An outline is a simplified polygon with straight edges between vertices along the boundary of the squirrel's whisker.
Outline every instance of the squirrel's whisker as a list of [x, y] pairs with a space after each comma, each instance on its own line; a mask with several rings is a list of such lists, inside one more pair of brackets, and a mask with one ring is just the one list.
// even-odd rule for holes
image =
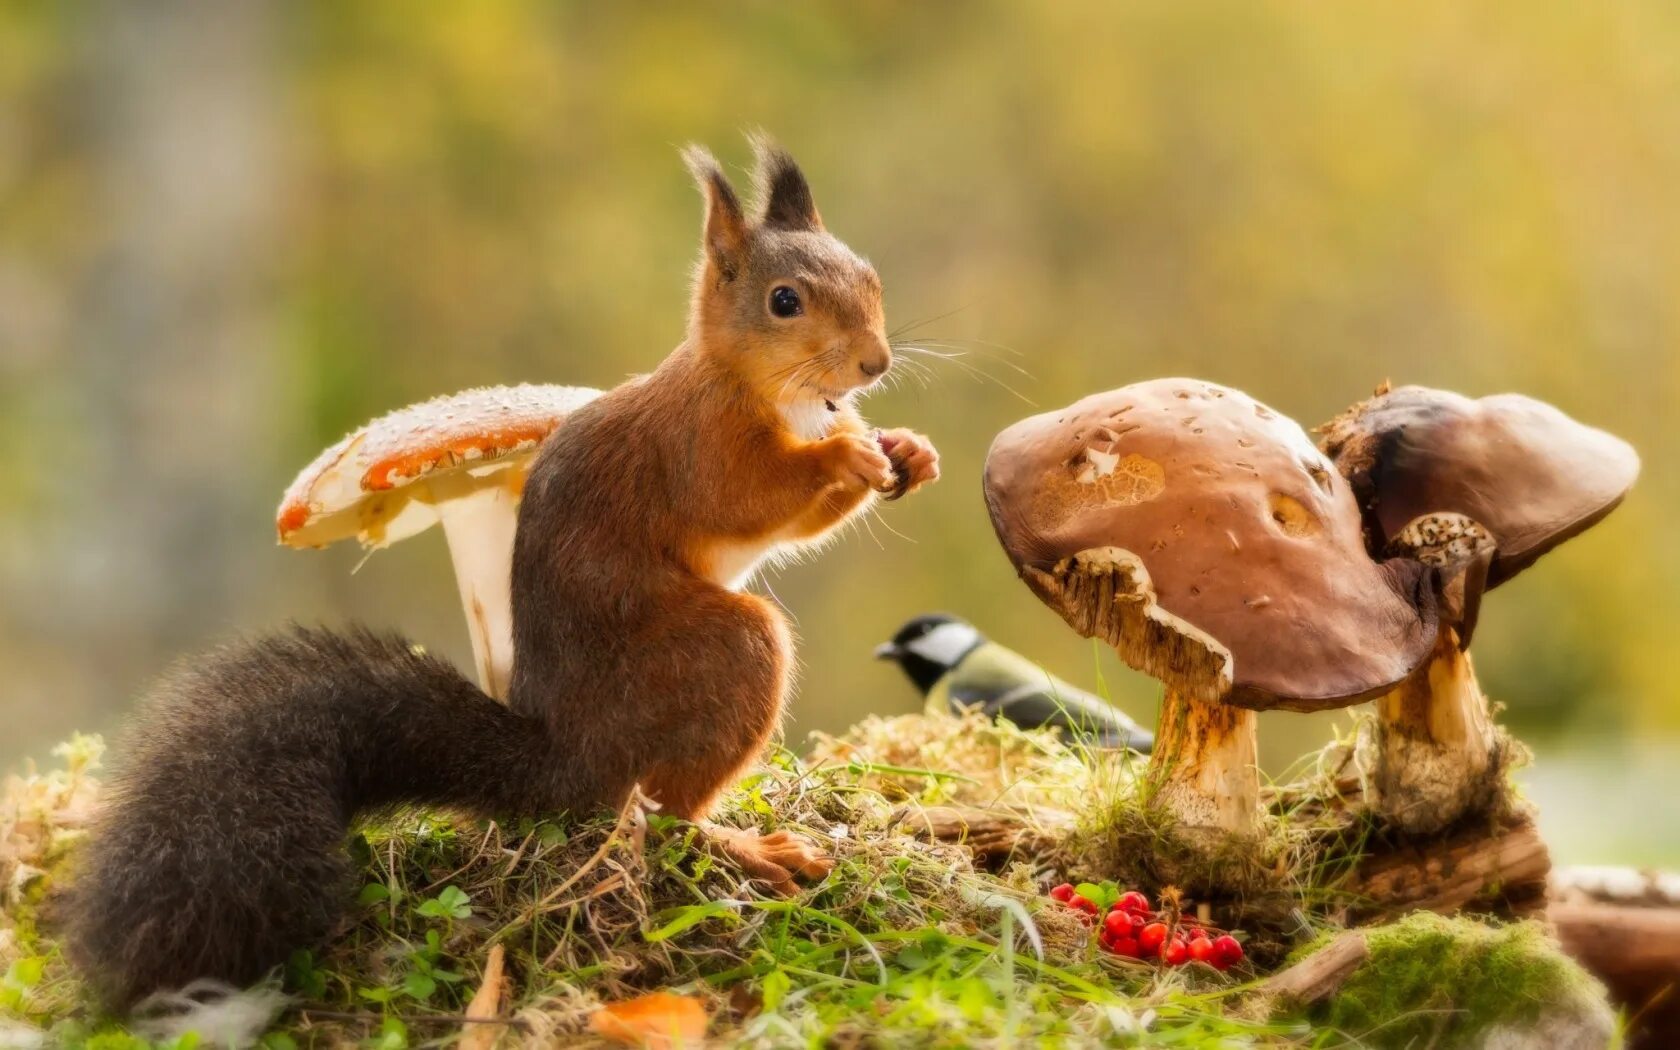
[[906, 337], [916, 330], [949, 318], [969, 308], [965, 305], [957, 307], [938, 315], [925, 319], [908, 322], [893, 330], [888, 337], [889, 342], [900, 337]]
[[933, 377], [931, 371], [926, 364], [907, 356], [898, 358], [895, 368], [887, 374], [898, 382], [907, 379], [914, 380], [922, 391], [930, 389], [930, 382]]
[[944, 337], [922, 336], [914, 338], [914, 342], [924, 344], [992, 350], [1018, 357], [1028, 356], [1018, 348], [992, 341], [969, 337]]
[[881, 517], [881, 507], [878, 501], [870, 507], [867, 512], [859, 517], [867, 528], [869, 519], [873, 519], [879, 522], [890, 533], [906, 542], [914, 544], [919, 542], [893, 527], [885, 518]]
[[[918, 340], [916, 345], [903, 347], [903, 349], [949, 360], [967, 357], [971, 355], [980, 356], [975, 350], [962, 348], [934, 340]], [[1012, 361], [996, 358], [987, 358], [992, 362], [1012, 370], [1026, 378], [1036, 381], [1037, 377], [1022, 366]]]
[[[1037, 403], [991, 373], [963, 359], [963, 355], [955, 353], [945, 353], [914, 346], [901, 346], [894, 349], [910, 354], [920, 354], [936, 359], [948, 362], [964, 371], [972, 379], [977, 382], [991, 382], [1031, 407], [1037, 407]], [[1028, 379], [1035, 379], [1030, 374], [1026, 374]]]
[[877, 512], [873, 505], [868, 510], [858, 515], [855, 520], [859, 523], [879, 549], [885, 550], [885, 546], [875, 534], [870, 522]]
[[[981, 374], [990, 379], [994, 377], [978, 365], [966, 359], [969, 355], [962, 351], [944, 352], [921, 347], [903, 347], [908, 353], [916, 353], [948, 362], [973, 374]], [[1029, 380], [1036, 382], [1037, 377], [1025, 369], [1006, 361], [999, 361], [995, 363], [1011, 369]]]

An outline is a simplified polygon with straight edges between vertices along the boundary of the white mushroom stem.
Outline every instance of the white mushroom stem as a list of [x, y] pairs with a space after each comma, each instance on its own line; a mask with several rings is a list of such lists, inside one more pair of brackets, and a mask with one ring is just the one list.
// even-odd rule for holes
[[1258, 833], [1260, 818], [1257, 755], [1257, 716], [1252, 710], [1198, 700], [1168, 690], [1163, 700], [1150, 767], [1155, 802], [1167, 809], [1187, 832], [1245, 836]]
[[1442, 627], [1429, 663], [1418, 673], [1377, 701], [1376, 811], [1391, 824], [1411, 833], [1435, 833], [1494, 797], [1499, 745], [1486, 700], [1478, 685], [1469, 655], [1461, 649], [1456, 632], [1450, 627]]
[[510, 584], [513, 548], [520, 494], [516, 488], [494, 481], [481, 480], [474, 486], [458, 493], [439, 493], [436, 505], [449, 548], [473, 651], [475, 667], [481, 687], [492, 697], [505, 701], [513, 667], [513, 651]]

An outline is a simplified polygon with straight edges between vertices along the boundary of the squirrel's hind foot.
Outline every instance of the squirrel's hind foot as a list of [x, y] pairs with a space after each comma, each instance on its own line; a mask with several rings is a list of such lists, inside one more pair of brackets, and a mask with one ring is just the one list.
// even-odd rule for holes
[[767, 884], [774, 893], [789, 897], [799, 891], [799, 881], [818, 882], [833, 870], [834, 860], [806, 838], [784, 830], [762, 835], [756, 831], [706, 824], [703, 829], [707, 839], [743, 869], [751, 879]]

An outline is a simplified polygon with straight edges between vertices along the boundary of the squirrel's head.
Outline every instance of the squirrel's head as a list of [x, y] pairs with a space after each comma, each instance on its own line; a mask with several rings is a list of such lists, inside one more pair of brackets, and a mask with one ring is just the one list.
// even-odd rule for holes
[[754, 137], [756, 197], [748, 213], [714, 156], [702, 147], [690, 146], [683, 155], [706, 200], [702, 253], [697, 267], [690, 319], [690, 340], [704, 352], [717, 357], [782, 406], [828, 402], [829, 407], [876, 382], [891, 366], [891, 352], [885, 332], [880, 281], [872, 266], [825, 230], [805, 177], [791, 156], [764, 137]]

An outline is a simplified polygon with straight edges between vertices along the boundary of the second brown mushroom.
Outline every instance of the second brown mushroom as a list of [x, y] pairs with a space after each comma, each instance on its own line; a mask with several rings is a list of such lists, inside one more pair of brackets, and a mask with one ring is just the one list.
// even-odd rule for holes
[[1123, 387], [1017, 423], [998, 435], [987, 458], [984, 481], [987, 504], [1000, 542], [1027, 585], [1078, 632], [1111, 643], [1128, 664], [1163, 681], [1165, 692], [1151, 769], [1154, 797], [1184, 828], [1226, 835], [1252, 834], [1260, 822], [1255, 711], [1274, 709], [1309, 711], [1348, 706], [1391, 690], [1424, 662], [1436, 637], [1433, 571], [1414, 559], [1375, 561], [1366, 552], [1358, 509], [1347, 483], [1297, 424], [1238, 391], [1196, 380], [1165, 379]]
[[1321, 428], [1325, 451], [1351, 486], [1363, 516], [1368, 549], [1376, 556], [1412, 558], [1439, 569], [1443, 611], [1428, 668], [1377, 700], [1373, 805], [1389, 824], [1414, 833], [1432, 833], [1503, 798], [1504, 747], [1467, 654], [1483, 592], [1512, 578], [1547, 552], [1601, 520], [1619, 504], [1639, 474], [1639, 458], [1629, 444], [1605, 432], [1579, 423], [1552, 406], [1514, 393], [1473, 399], [1442, 390], [1411, 386], [1380, 390]]

